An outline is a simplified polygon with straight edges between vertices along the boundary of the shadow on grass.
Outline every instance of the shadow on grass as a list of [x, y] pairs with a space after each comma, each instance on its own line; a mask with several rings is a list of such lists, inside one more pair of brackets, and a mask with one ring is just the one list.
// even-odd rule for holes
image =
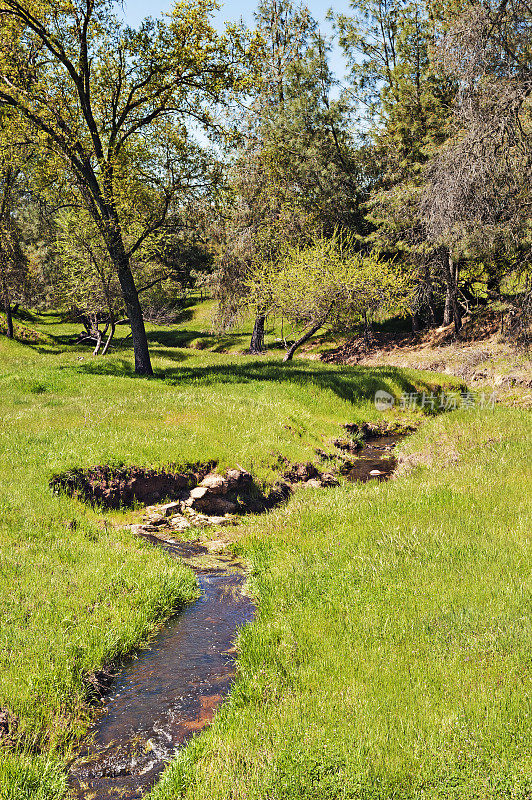
[[174, 348], [167, 348], [156, 346], [154, 346], [151, 350], [152, 355], [159, 358], [163, 358], [176, 363], [182, 362], [195, 356], [195, 352], [186, 353], [181, 350], [177, 350]]
[[[340, 398], [354, 404], [364, 400], [372, 401], [378, 389], [394, 393], [399, 389], [402, 394], [418, 392], [435, 392], [439, 386], [418, 378], [415, 383], [408, 379], [401, 368], [391, 366], [373, 367], [354, 366], [331, 369], [317, 368], [313, 362], [296, 362], [289, 364], [260, 360], [243, 360], [241, 364], [235, 363], [204, 366], [192, 366], [172, 367], [163, 371], [157, 370], [152, 380], [164, 380], [164, 384], [177, 386], [198, 385], [208, 386], [233, 384], [289, 382], [304, 387], [311, 384], [333, 392]], [[136, 377], [131, 362], [122, 359], [105, 362], [99, 361], [77, 366], [76, 371], [88, 374], [115, 375], [121, 377]]]
[[[194, 312], [192, 308], [188, 307], [178, 311], [175, 319], [173, 324], [180, 324], [185, 322], [189, 322], [194, 319]], [[194, 305], [191, 302], [190, 306]]]
[[[204, 331], [182, 329], [178, 330], [152, 330], [147, 333], [148, 341], [155, 344], [160, 344], [166, 347], [186, 348], [193, 341], [199, 341], [200, 346], [193, 349], [210, 349], [212, 344], [218, 349], [227, 347], [238, 342], [242, 338], [240, 334], [228, 334], [221, 336]], [[203, 340], [205, 342], [202, 347]]]

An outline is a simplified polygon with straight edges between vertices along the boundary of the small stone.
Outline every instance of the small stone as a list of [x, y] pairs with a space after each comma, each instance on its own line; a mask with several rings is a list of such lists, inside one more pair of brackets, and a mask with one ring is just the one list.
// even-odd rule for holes
[[232, 487], [238, 485], [241, 479], [243, 473], [241, 470], [233, 468], [226, 471], [226, 475], [227, 479]]
[[322, 486], [327, 487], [333, 487], [339, 485], [339, 480], [335, 476], [330, 473], [323, 473], [321, 476], [321, 482]]
[[229, 485], [229, 490], [245, 491], [250, 489], [253, 485], [253, 479], [250, 473], [246, 472], [245, 470], [233, 468], [226, 471], [226, 475]]
[[214, 473], [210, 473], [202, 480], [198, 488], [202, 488], [205, 487], [211, 494], [218, 495], [226, 494], [229, 488], [229, 481], [221, 475]]
[[302, 484], [304, 487], [311, 488], [321, 488], [322, 484], [320, 480], [312, 478], [306, 481]]
[[152, 514], [143, 518], [147, 521], [147, 523], [157, 526], [166, 525], [167, 519], [163, 515], [159, 514]]
[[135, 535], [139, 535], [145, 530], [145, 526], [141, 524], [134, 524], [127, 526], [132, 534]]
[[160, 514], [166, 517], [170, 517], [180, 512], [181, 510], [181, 501], [172, 502], [159, 506], [158, 509]]
[[373, 477], [379, 476], [385, 474], [381, 471], [376, 469], [369, 471], [369, 475]]
[[209, 494], [209, 489], [204, 486], [199, 486], [193, 489], [192, 489], [185, 503], [188, 506], [192, 506], [195, 500], [202, 499], [205, 495]]
[[198, 513], [191, 511], [189, 519], [192, 525], [200, 525], [204, 524], [208, 521], [208, 517], [206, 515]]
[[220, 553], [224, 551], [227, 547], [226, 543], [221, 540], [212, 540], [205, 543], [207, 550], [211, 553]]
[[171, 528], [174, 530], [184, 530], [190, 527], [190, 522], [185, 518], [181, 516], [175, 516], [171, 518], [169, 523]]
[[223, 497], [209, 494], [193, 500], [193, 508], [210, 516], [221, 516], [234, 513], [238, 511], [238, 505], [234, 502]]

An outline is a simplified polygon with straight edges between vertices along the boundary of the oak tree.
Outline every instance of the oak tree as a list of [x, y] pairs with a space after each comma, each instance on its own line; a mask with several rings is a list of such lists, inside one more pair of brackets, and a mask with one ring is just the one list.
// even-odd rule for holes
[[135, 253], [163, 224], [175, 201], [176, 189], [182, 189], [180, 165], [190, 142], [190, 120], [207, 127], [214, 124], [212, 111], [233, 87], [240, 53], [228, 36], [219, 36], [209, 21], [215, 4], [209, 0], [192, 0], [178, 4], [165, 19], [145, 20], [137, 31], [121, 25], [113, 13], [113, 2], [103, 0], [0, 0], [0, 104], [21, 117], [33, 146], [46, 156], [49, 175], [67, 172], [74, 199], [91, 215], [116, 271], [132, 331], [136, 373], [150, 376], [152, 370], [141, 306], [130, 263]]

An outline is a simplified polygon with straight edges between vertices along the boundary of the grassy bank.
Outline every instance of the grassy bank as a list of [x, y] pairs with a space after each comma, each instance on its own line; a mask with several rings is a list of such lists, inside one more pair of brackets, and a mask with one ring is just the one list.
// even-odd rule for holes
[[381, 370], [342, 368], [301, 361], [283, 367], [275, 356], [260, 360], [153, 345], [156, 378], [142, 381], [133, 376], [130, 350], [120, 350], [107, 359], [91, 359], [85, 350], [61, 344], [69, 329], [48, 328], [46, 341], [31, 346], [0, 339], [0, 612], [2, 620], [0, 654], [0, 705], [9, 720], [9, 732], [3, 734], [0, 749], [0, 800], [60, 797], [60, 758], [86, 725], [89, 712], [87, 703], [98, 681], [98, 671], [147, 639], [157, 622], [196, 593], [193, 575], [171, 560], [119, 530], [132, 512], [103, 512], [51, 493], [47, 485], [53, 474], [70, 468], [109, 463], [157, 467], [218, 458], [220, 467], [242, 465], [263, 481], [274, 481], [279, 454], [296, 461], [312, 459], [315, 447], [329, 446], [343, 423], [381, 419], [372, 402], [376, 389], [385, 389], [397, 395], [433, 387], [441, 381], [437, 375], [386, 367]]
[[253, 800], [439, 798], [524, 800], [532, 795], [532, 604], [531, 593], [532, 549], [530, 452], [532, 427], [527, 413], [501, 408], [491, 411], [461, 411], [432, 420], [403, 445], [405, 460], [398, 478], [386, 484], [342, 487], [325, 492], [302, 493], [289, 505], [255, 521], [244, 548], [254, 565], [253, 585], [259, 599], [258, 619], [240, 637], [240, 681], [210, 730], [195, 740], [179, 757], [152, 794], [153, 800], [230, 800]]

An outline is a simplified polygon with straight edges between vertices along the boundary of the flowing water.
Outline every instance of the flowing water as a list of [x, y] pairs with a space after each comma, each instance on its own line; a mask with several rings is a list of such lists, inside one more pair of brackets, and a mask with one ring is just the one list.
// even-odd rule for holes
[[184, 558], [196, 571], [202, 592], [200, 598], [166, 623], [149, 647], [141, 651], [123, 668], [106, 700], [104, 708], [92, 726], [70, 771], [69, 782], [73, 796], [82, 800], [132, 799], [142, 797], [150, 789], [176, 752], [188, 739], [211, 721], [217, 708], [229, 692], [235, 673], [234, 639], [238, 628], [253, 618], [253, 602], [241, 592], [245, 578], [243, 566], [228, 556], [211, 557], [205, 547], [196, 544], [164, 542], [154, 537], [147, 537], [173, 554]]
[[[254, 611], [252, 601], [241, 592], [245, 577], [243, 565], [228, 556], [213, 556], [201, 544], [167, 541], [145, 534], [147, 539], [186, 561], [196, 571], [202, 592], [200, 598], [166, 623], [149, 647], [139, 652], [122, 670], [85, 740], [69, 774], [71, 794], [79, 800], [133, 800], [147, 793], [180, 747], [192, 736], [212, 721], [215, 711], [229, 692], [235, 674], [234, 641], [239, 627], [252, 619]], [[392, 450], [402, 436], [380, 436], [366, 441], [347, 477], [350, 481], [384, 480], [397, 466]]]

